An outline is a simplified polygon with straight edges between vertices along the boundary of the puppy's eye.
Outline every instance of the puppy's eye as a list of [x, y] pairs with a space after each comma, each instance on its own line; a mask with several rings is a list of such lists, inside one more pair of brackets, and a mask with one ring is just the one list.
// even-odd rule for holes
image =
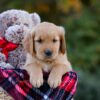
[[44, 41], [41, 39], [38, 40], [36, 40], [36, 42], [41, 43]]
[[58, 40], [57, 39], [53, 39], [53, 43], [56, 43]]

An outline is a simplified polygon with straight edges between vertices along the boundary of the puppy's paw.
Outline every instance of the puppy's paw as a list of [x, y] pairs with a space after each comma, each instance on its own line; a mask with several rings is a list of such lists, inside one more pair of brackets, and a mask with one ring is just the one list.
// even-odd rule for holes
[[59, 77], [55, 77], [49, 76], [48, 81], [48, 83], [51, 88], [55, 88], [59, 86], [61, 82], [61, 78]]
[[30, 78], [30, 82], [32, 83], [33, 87], [34, 87], [38, 88], [43, 85], [43, 76], [41, 75], [31, 75]]

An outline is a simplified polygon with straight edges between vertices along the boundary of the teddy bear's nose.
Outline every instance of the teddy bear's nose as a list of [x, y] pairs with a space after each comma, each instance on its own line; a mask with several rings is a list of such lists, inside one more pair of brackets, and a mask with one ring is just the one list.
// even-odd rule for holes
[[52, 51], [48, 49], [44, 51], [44, 52], [47, 57], [51, 57], [52, 55]]

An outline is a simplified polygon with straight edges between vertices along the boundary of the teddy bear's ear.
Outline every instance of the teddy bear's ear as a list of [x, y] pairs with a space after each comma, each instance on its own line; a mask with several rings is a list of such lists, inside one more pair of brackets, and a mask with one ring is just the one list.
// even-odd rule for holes
[[5, 33], [6, 25], [2, 22], [2, 18], [0, 16], [0, 37], [4, 37]]
[[40, 17], [37, 13], [34, 13], [30, 14], [30, 15], [33, 21], [34, 25], [36, 25], [40, 23], [41, 21]]

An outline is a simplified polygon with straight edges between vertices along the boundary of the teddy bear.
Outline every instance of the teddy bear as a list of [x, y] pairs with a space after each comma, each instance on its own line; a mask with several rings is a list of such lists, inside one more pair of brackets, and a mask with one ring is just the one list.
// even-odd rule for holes
[[17, 25], [23, 25], [29, 28], [33, 27], [39, 23], [40, 23], [41, 20], [38, 14], [37, 13], [33, 13], [29, 14], [29, 13], [23, 10], [19, 10], [13, 9], [12, 10], [8, 10], [1, 13], [0, 16], [0, 36], [4, 37], [5, 32], [10, 26]]
[[[31, 13], [31, 14], [27, 12], [22, 10], [18, 10], [12, 9], [13, 10], [4, 11], [4, 12], [0, 14], [0, 37], [2, 38], [1, 40], [2, 42], [0, 43], [5, 43], [0, 45], [6, 45], [1, 47], [2, 50], [0, 50], [1, 54], [0, 53], [1, 59], [2, 57], [1, 55], [4, 54], [5, 56], [1, 61], [4, 62], [8, 63], [15, 68], [20, 68], [24, 65], [26, 60], [26, 56], [25, 51], [22, 44], [22, 41], [24, 37], [24, 35], [28, 34], [32, 28], [33, 28], [38, 24], [39, 24], [41, 20], [40, 21], [40, 16], [36, 13]], [[5, 58], [6, 57], [6, 60], [2, 60]]]
[[0, 68], [8, 68], [12, 69], [15, 68], [11, 65], [12, 64], [6, 63], [6, 58], [4, 54], [2, 53], [0, 53]]

